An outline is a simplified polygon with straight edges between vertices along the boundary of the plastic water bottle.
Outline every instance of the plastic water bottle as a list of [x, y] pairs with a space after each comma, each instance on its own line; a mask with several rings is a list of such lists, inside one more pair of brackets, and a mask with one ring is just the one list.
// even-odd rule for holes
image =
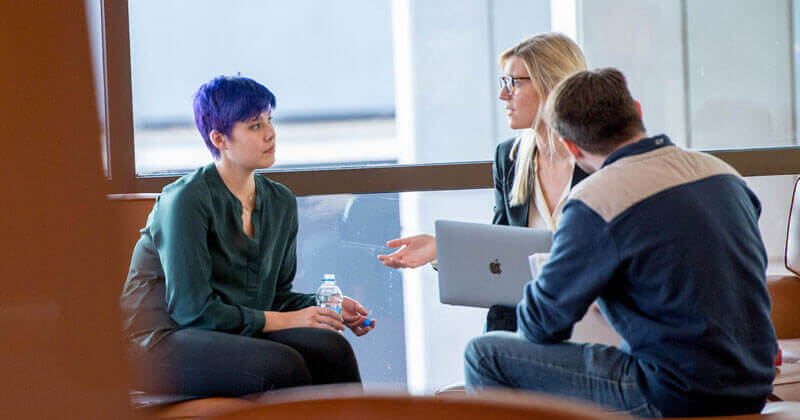
[[341, 315], [341, 310], [343, 299], [342, 291], [335, 283], [335, 274], [325, 274], [321, 284], [316, 292], [316, 302], [319, 307], [332, 309]]

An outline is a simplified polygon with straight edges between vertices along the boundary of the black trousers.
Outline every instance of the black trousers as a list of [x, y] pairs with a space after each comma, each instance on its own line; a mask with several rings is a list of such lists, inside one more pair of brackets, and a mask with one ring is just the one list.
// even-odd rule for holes
[[135, 344], [130, 344], [128, 348], [133, 364], [134, 388], [153, 393], [185, 394], [197, 396], [237, 396], [281, 388], [308, 385], [361, 382], [357, 361], [350, 345], [340, 333], [317, 328], [294, 328], [264, 334], [258, 337], [249, 337], [214, 331], [195, 329], [184, 329], [173, 332], [147, 351]]
[[516, 331], [517, 327], [516, 308], [515, 306], [498, 305], [492, 305], [487, 314], [487, 319], [485, 327], [485, 332], [494, 331]]

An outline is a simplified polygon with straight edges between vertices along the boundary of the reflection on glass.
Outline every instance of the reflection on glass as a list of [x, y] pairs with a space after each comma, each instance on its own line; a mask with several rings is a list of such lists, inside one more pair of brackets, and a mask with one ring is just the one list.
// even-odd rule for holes
[[345, 333], [356, 354], [365, 388], [386, 387], [405, 390], [406, 378], [406, 354], [402, 276], [400, 272], [385, 268], [375, 256], [386, 251], [385, 242], [401, 233], [398, 194], [338, 195], [298, 197], [299, 224], [298, 241], [298, 268], [293, 289], [312, 293], [319, 285], [325, 273], [336, 274], [336, 282], [346, 296], [350, 296], [362, 303], [376, 322], [376, 328], [362, 338]]

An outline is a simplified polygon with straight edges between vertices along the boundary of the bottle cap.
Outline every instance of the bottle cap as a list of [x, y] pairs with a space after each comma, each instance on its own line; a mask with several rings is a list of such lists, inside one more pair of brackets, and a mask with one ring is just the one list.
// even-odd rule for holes
[[361, 327], [365, 327], [363, 328], [370, 326], [372, 322], [372, 320], [371, 318], [367, 318], [362, 322]]
[[335, 274], [324, 274], [323, 279], [323, 281], [335, 281]]

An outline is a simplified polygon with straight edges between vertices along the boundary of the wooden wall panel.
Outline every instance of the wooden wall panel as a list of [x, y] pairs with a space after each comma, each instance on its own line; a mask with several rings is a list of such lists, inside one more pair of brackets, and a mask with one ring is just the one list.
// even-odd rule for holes
[[109, 233], [111, 223], [100, 157], [100, 128], [97, 115], [84, 0], [45, 1], [5, 0], [0, 1], [0, 130], [2, 141], [0, 156], [0, 196], [0, 250], [1, 260], [0, 315], [2, 379], [0, 383], [0, 418], [124, 418], [129, 414], [118, 305], [119, 281], [112, 279]]

